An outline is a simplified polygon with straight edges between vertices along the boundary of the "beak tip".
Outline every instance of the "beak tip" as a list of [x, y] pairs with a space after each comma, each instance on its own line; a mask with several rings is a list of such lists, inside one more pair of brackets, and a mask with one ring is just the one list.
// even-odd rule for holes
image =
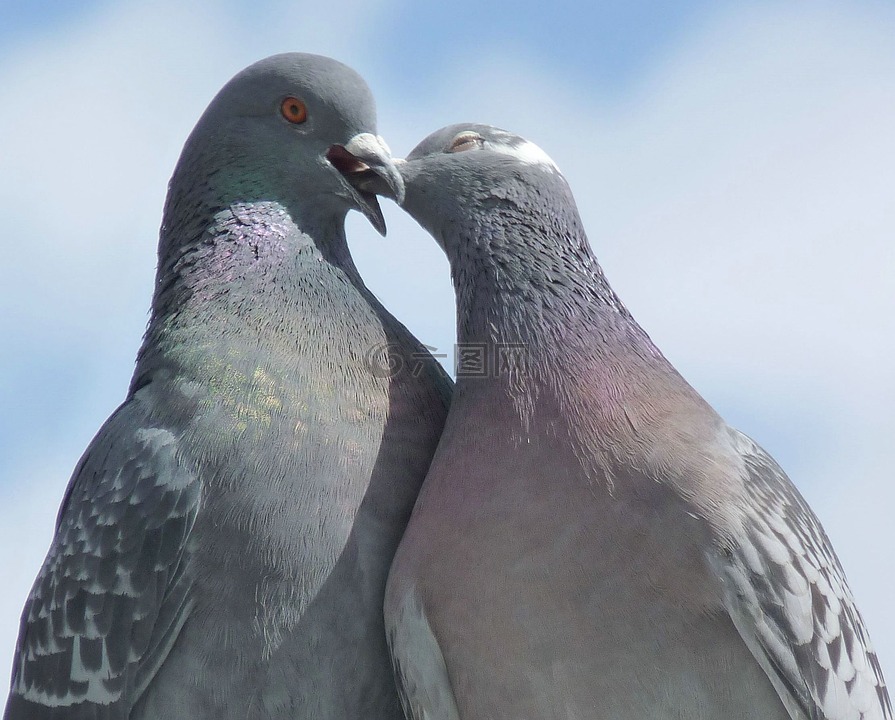
[[398, 168], [399, 163], [391, 157], [388, 147], [381, 138], [370, 133], [362, 133], [352, 138], [347, 144], [331, 146], [326, 155], [327, 159], [343, 176], [353, 188], [363, 196], [362, 210], [379, 233], [385, 237], [386, 233], [385, 222], [376, 199], [376, 194], [391, 198], [400, 205], [404, 203], [405, 191], [403, 178]]

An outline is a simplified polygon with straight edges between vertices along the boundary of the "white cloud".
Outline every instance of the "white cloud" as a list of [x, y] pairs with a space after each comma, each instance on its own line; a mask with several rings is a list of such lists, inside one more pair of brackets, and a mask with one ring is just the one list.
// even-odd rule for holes
[[[493, 122], [537, 141], [563, 169], [576, 192], [591, 240], [617, 290], [665, 352], [703, 393], [778, 454], [821, 516], [848, 572], [890, 677], [895, 671], [895, 626], [887, 605], [895, 582], [886, 549], [895, 546], [887, 449], [895, 432], [895, 381], [889, 365], [893, 339], [895, 146], [889, 120], [895, 115], [895, 63], [891, 18], [815, 6], [779, 10], [763, 7], [725, 15], [686, 40], [672, 57], [619, 105], [598, 104], [589, 93], [521, 56], [488, 49], [458, 59], [425, 106], [403, 89], [399, 78], [369, 77], [379, 96], [382, 132], [399, 154], [437, 127], [461, 120]], [[26, 47], [0, 71], [0, 187], [7, 260], [0, 265], [0, 333], [13, 341], [0, 350], [0, 371], [9, 378], [25, 377], [36, 355], [49, 365], [73, 363], [83, 371], [66, 398], [40, 396], [41, 387], [9, 388], [4, 413], [37, 401], [62, 418], [26, 432], [40, 441], [13, 465], [0, 466], [3, 528], [0, 561], [10, 579], [0, 605], [0, 678], [10, 661], [20, 607], [47, 544], [65, 481], [88, 439], [123, 395], [148, 309], [158, 222], [165, 186], [181, 144], [206, 103], [231, 74], [258, 57], [286, 49], [308, 49], [339, 57], [363, 71], [376, 46], [368, 36], [382, 6], [357, 2], [343, 8], [341, 25], [288, 8], [271, 28], [254, 19], [247, 28], [201, 4], [188, 9], [170, 2], [151, 7], [124, 5], [66, 32]], [[349, 228], [358, 265], [382, 300], [426, 342], [446, 349], [454, 336], [448, 267], [436, 245], [393, 206], [385, 208], [392, 233], [383, 241], [354, 216]]]

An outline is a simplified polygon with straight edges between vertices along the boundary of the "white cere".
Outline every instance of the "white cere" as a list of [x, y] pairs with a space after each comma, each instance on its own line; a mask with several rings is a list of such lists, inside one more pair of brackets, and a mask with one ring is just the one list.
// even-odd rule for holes
[[512, 156], [524, 163], [531, 165], [538, 165], [561, 175], [560, 169], [547, 153], [534, 143], [515, 136], [508, 136], [506, 142], [485, 142], [491, 150]]

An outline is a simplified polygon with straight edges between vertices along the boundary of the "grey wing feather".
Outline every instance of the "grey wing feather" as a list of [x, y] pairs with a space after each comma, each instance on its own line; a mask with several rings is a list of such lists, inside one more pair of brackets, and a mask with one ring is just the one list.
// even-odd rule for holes
[[409, 591], [402, 593], [391, 587], [387, 592], [386, 609], [386, 631], [396, 684], [404, 713], [408, 720], [459, 720], [460, 716], [446, 664], [437, 639], [427, 619], [423, 604], [415, 591]]
[[25, 605], [14, 661], [11, 693], [4, 717], [8, 720], [23, 718], [124, 718], [165, 657], [186, 616], [189, 603], [188, 580], [184, 575], [185, 548], [198, 508], [200, 486], [194, 474], [182, 465], [176, 437], [168, 430], [151, 426], [130, 400], [113, 415], [93, 441], [75, 471], [61, 509], [53, 542]]
[[716, 557], [716, 567], [724, 583], [726, 607], [738, 631], [769, 677], [794, 720], [893, 720], [893, 713], [880, 666], [838, 560], [817, 518], [781, 469], [757, 444], [738, 432], [734, 439], [744, 461], [745, 504], [743, 533], [729, 553]]

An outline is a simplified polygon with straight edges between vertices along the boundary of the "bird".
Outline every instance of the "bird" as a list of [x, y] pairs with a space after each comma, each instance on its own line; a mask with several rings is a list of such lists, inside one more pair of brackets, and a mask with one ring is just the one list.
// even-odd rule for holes
[[[570, 186], [547, 152], [519, 135], [486, 125], [451, 125], [425, 138], [398, 167], [406, 185], [403, 208], [433, 237], [449, 260], [456, 298], [458, 358], [455, 390], [445, 428], [390, 572], [385, 599], [386, 630], [406, 715], [413, 720], [892, 720], [893, 714], [879, 662], [837, 557], [817, 518], [780, 466], [755, 441], [728, 425], [667, 360], [610, 286], [588, 241]], [[382, 188], [381, 179], [365, 178], [365, 189]]]
[[401, 198], [404, 187], [386, 144], [376, 133], [375, 101], [358, 73], [334, 59], [304, 53], [285, 53], [264, 59], [236, 74], [214, 97], [187, 139], [169, 185], [159, 237], [157, 273], [148, 324], [126, 398], [103, 425], [77, 464], [61, 505], [51, 546], [23, 609], [5, 718], [11, 720], [296, 718], [398, 720], [402, 717], [384, 633], [382, 607], [387, 571], [441, 433], [453, 383], [418, 340], [383, 307], [362, 280], [349, 254], [343, 221], [351, 208], [361, 211], [383, 235], [386, 227], [376, 196], [353, 188], [348, 177], [378, 174], [392, 197]]

